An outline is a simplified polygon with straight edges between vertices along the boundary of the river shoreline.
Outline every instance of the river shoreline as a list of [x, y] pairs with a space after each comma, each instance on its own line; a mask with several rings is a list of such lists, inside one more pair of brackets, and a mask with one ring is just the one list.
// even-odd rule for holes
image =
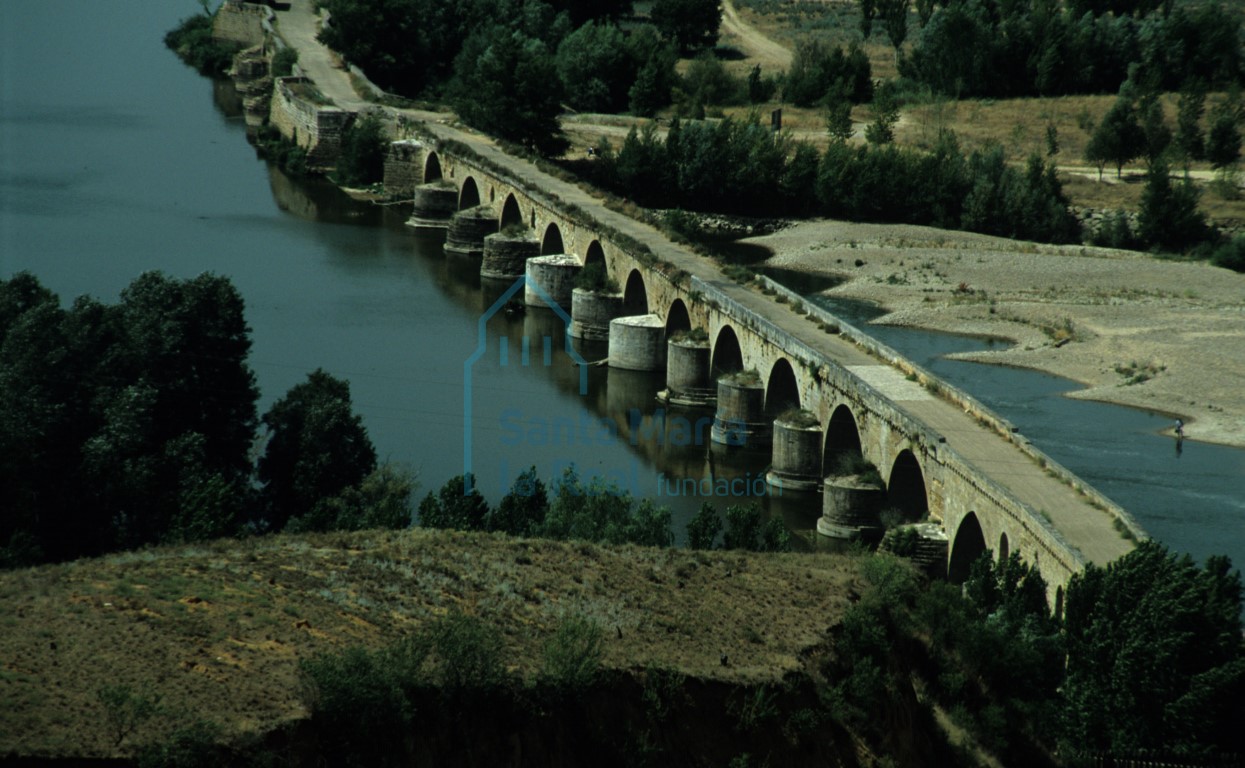
[[763, 265], [843, 279], [824, 295], [872, 302], [887, 310], [875, 323], [1008, 340], [1009, 348], [954, 355], [956, 359], [1036, 370], [1074, 380], [1085, 388], [1066, 393], [1068, 397], [1126, 406], [1183, 419], [1187, 439], [1245, 448], [1245, 299], [1245, 276], [1201, 263], [1162, 260], [1143, 254], [1091, 247], [1038, 245], [979, 235], [922, 227], [814, 221], [799, 223], [770, 235], [744, 240], [774, 253]]

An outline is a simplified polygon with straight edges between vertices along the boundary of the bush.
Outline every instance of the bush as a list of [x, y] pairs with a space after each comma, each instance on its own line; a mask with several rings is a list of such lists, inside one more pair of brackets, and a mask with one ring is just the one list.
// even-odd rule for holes
[[210, 77], [223, 77], [228, 71], [232, 63], [234, 49], [213, 39], [212, 34], [213, 17], [205, 14], [190, 17], [182, 21], [179, 26], [167, 33], [164, 38], [165, 45], [201, 74]]
[[[461, 530], [482, 530], [489, 513], [488, 504], [476, 488], [473, 474], [455, 476], [445, 483], [435, 496], [430, 492], [419, 505], [419, 522], [422, 527]], [[470, 493], [465, 491], [469, 483], [471, 487]]]
[[1245, 236], [1238, 235], [1230, 241], [1218, 247], [1213, 253], [1211, 260], [1214, 265], [1235, 271], [1245, 273]]
[[297, 49], [290, 47], [283, 47], [274, 54], [271, 64], [271, 73], [273, 77], [284, 77], [292, 74], [294, 65], [298, 62], [299, 54]]
[[544, 650], [544, 667], [541, 676], [547, 684], [572, 692], [582, 691], [592, 686], [599, 674], [602, 652], [602, 629], [597, 623], [582, 616], [569, 616], [563, 618], [553, 636], [546, 644]]
[[687, 537], [687, 546], [692, 549], [703, 550], [710, 550], [714, 548], [715, 541], [722, 528], [722, 522], [715, 508], [708, 502], [703, 502], [697, 514], [689, 522], [686, 527]]
[[336, 170], [337, 181], [346, 186], [362, 186], [379, 182], [383, 179], [385, 157], [389, 142], [379, 118], [373, 114], [368, 114], [355, 121], [347, 127], [342, 138], [341, 153], [337, 161]]
[[758, 551], [763, 519], [763, 513], [759, 504], [754, 502], [744, 505], [733, 505], [728, 507], [726, 511], [726, 527], [723, 540], [723, 549], [739, 549], [753, 551]]

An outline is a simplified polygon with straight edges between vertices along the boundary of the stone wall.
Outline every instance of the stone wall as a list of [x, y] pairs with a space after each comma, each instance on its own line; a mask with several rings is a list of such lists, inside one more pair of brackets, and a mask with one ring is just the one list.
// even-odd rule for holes
[[357, 115], [353, 112], [345, 111], [333, 106], [318, 103], [318, 92], [310, 79], [303, 77], [286, 77], [276, 79], [269, 116], [270, 122], [282, 135], [307, 151], [309, 167], [318, 169], [333, 167], [340, 152], [342, 135]]
[[268, 6], [242, 2], [238, 0], [226, 0], [217, 13], [213, 22], [213, 38], [249, 48], [263, 43], [266, 37], [265, 22], [270, 22], [273, 11]]
[[423, 182], [422, 162], [424, 155], [423, 145], [417, 140], [407, 139], [392, 142], [385, 159], [383, 181], [386, 192], [391, 196], [407, 199], [411, 198], [415, 187]]

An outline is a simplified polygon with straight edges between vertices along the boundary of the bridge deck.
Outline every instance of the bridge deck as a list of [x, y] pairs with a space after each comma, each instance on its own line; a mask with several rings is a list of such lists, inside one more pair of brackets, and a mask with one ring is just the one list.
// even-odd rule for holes
[[[1091, 562], [1104, 564], [1128, 552], [1133, 546], [1113, 528], [1114, 518], [1036, 463], [1017, 446], [953, 403], [936, 397], [899, 397], [894, 405], [937, 434], [968, 463], [1012, 493], [1020, 501], [1047, 518], [1066, 540]], [[447, 115], [413, 110], [393, 110], [421, 122], [441, 138], [460, 141], [531, 187], [544, 190], [591, 213], [601, 222], [647, 245], [657, 257], [703, 280], [737, 302], [765, 318], [830, 361], [845, 367], [886, 365], [844, 338], [823, 333], [804, 317], [759, 292], [724, 279], [715, 263], [671, 242], [655, 228], [605, 208], [601, 201], [582, 189], [540, 171], [533, 163], [503, 153], [488, 138], [439, 124]], [[375, 106], [357, 96], [345, 71], [334, 64], [336, 57], [315, 39], [316, 25], [310, 0], [293, 0], [289, 11], [278, 14], [279, 29], [286, 42], [299, 50], [299, 66], [314, 80], [322, 93], [342, 108], [357, 110]]]

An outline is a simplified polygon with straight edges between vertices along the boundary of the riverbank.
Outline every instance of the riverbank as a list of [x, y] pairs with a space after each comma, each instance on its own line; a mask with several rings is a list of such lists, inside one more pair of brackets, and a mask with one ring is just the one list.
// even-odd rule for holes
[[1049, 246], [924, 227], [816, 221], [799, 223], [771, 235], [743, 241], [768, 248], [774, 255], [763, 264], [844, 279], [826, 294], [874, 302], [888, 310], [879, 323], [1011, 340], [1011, 348], [963, 354], [959, 357], [980, 362], [1031, 368], [1072, 379], [1086, 386], [1068, 396], [1157, 411], [1184, 419], [1188, 439], [1245, 447], [1245, 275], [1199, 263], [1162, 260], [1134, 252], [1075, 246]]

